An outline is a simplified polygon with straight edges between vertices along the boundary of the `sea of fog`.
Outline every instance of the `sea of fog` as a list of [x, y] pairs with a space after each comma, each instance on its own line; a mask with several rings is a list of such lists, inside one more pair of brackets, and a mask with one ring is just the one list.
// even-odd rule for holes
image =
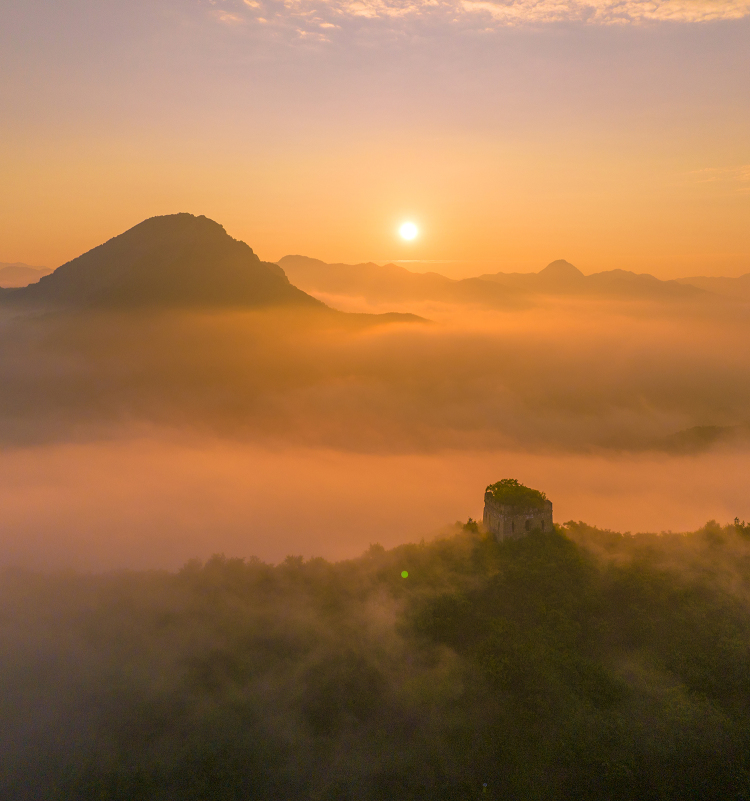
[[[431, 322], [389, 324], [372, 318], [271, 311], [148, 312], [27, 315], [8, 311], [0, 323], [0, 564], [49, 569], [173, 568], [216, 553], [278, 561], [290, 554], [338, 559], [356, 556], [376, 541], [387, 547], [437, 536], [456, 521], [481, 518], [485, 485], [510, 476], [548, 493], [557, 523], [573, 519], [622, 532], [693, 531], [708, 520], [750, 519], [748, 423], [750, 356], [742, 347], [748, 324], [748, 306], [707, 295], [699, 301], [660, 303], [622, 299], [532, 299], [503, 311], [463, 307], [412, 306]], [[745, 431], [744, 438], [718, 443], [669, 439], [702, 426]]]
[[428, 454], [359, 454], [326, 449], [262, 448], [229, 440], [185, 438], [154, 433], [111, 442], [69, 443], [10, 449], [0, 454], [0, 564], [47, 569], [177, 568], [192, 557], [206, 558], [215, 553], [279, 562], [288, 554], [338, 559], [357, 556], [375, 541], [389, 548], [403, 542], [434, 538], [455, 521], [481, 517], [484, 486], [502, 477], [513, 477], [545, 491], [554, 504], [555, 521], [582, 520], [595, 526], [622, 531], [694, 530], [711, 518], [726, 523], [737, 515], [748, 516], [746, 478], [750, 471], [750, 452], [724, 449], [692, 456], [647, 455], [538, 454], [507, 451], [473, 452], [446, 451]]

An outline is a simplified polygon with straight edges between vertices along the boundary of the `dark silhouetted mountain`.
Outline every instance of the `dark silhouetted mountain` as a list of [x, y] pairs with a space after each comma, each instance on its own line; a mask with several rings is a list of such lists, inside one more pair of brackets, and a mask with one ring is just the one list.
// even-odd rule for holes
[[730, 297], [737, 299], [750, 300], [750, 272], [736, 278], [728, 277], [714, 277], [700, 276], [677, 279], [680, 284], [693, 286], [709, 292]]
[[485, 274], [478, 277], [482, 280], [495, 282], [507, 287], [527, 292], [545, 294], [580, 294], [663, 299], [676, 298], [691, 298], [701, 295], [703, 290], [695, 286], [688, 286], [673, 280], [663, 281], [648, 274], [639, 274], [619, 269], [597, 273], [586, 276], [573, 265], [564, 260], [555, 260], [538, 273], [505, 273]]
[[182, 213], [148, 219], [118, 236], [63, 265], [37, 283], [20, 289], [6, 290], [0, 297], [11, 303], [35, 303], [81, 307], [184, 307], [293, 305], [324, 308], [323, 304], [291, 284], [282, 270], [275, 264], [261, 261], [248, 245], [229, 236], [221, 225], [205, 217]]
[[22, 287], [38, 281], [42, 277], [52, 272], [49, 268], [31, 266], [20, 262], [15, 263], [0, 263], [0, 287], [5, 288], [11, 288]]
[[411, 302], [430, 301], [478, 304], [493, 307], [505, 307], [514, 302], [517, 294], [514, 290], [475, 278], [454, 280], [434, 272], [415, 273], [394, 264], [379, 265], [371, 262], [352, 265], [339, 263], [329, 264], [317, 259], [298, 255], [287, 255], [278, 262], [293, 283], [309, 292], [362, 297], [371, 302]]

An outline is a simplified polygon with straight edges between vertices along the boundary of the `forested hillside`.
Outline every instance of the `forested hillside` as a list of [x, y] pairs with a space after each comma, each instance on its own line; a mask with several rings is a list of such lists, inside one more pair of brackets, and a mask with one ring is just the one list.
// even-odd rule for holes
[[180, 572], [127, 572], [105, 575], [4, 573], [1, 600], [2, 797], [20, 799], [404, 799], [742, 799], [750, 796], [750, 527], [710, 524], [690, 535], [622, 535], [573, 524], [500, 544], [488, 539], [471, 521], [444, 539], [386, 550], [375, 544], [359, 559], [337, 563], [291, 557], [278, 566], [217, 556], [204, 564], [190, 562]]

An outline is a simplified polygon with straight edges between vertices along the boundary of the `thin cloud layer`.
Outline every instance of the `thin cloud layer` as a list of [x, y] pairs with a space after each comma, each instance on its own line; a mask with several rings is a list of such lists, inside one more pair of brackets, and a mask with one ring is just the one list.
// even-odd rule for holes
[[339, 28], [353, 22], [386, 21], [390, 27], [403, 23], [419, 21], [430, 24], [448, 24], [454, 27], [485, 30], [502, 27], [572, 22], [597, 25], [628, 24], [655, 22], [699, 23], [720, 20], [738, 20], [750, 15], [750, 3], [745, 0], [504, 0], [365, 0], [229, 0], [210, 0], [216, 19], [225, 24], [234, 25], [254, 24], [291, 27], [303, 38], [313, 36], [325, 40]]
[[726, 187], [731, 191], [745, 193], [750, 192], [750, 164], [740, 166], [716, 168], [706, 168], [691, 172], [688, 177], [689, 183], [698, 184], [718, 184]]
[[494, 20], [507, 24], [539, 23], [571, 21], [605, 24], [618, 24], [647, 21], [702, 22], [717, 20], [739, 19], [750, 14], [750, 4], [741, 0], [722, 0], [716, 3], [709, 0], [591, 0], [587, 2], [572, 0], [513, 0], [509, 2], [491, 2], [487, 0], [463, 0], [461, 7], [468, 12], [484, 12], [490, 14]]

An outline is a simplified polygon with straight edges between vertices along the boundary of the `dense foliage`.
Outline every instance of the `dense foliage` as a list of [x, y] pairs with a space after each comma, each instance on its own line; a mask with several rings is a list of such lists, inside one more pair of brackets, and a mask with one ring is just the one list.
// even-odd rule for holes
[[690, 535], [620, 535], [569, 522], [564, 528], [498, 544], [468, 524], [446, 539], [385, 550], [375, 545], [360, 559], [338, 563], [290, 557], [278, 566], [221, 557], [189, 564], [177, 574], [153, 572], [94, 576], [4, 574], [0, 611], [1, 712], [0, 797], [18, 799], [388, 799], [750, 799], [750, 539], [742, 527], [710, 525]]
[[486, 492], [490, 492], [495, 500], [500, 504], [522, 508], [543, 508], [546, 500], [546, 494], [540, 491], [532, 489], [520, 483], [515, 479], [504, 479], [486, 487]]

